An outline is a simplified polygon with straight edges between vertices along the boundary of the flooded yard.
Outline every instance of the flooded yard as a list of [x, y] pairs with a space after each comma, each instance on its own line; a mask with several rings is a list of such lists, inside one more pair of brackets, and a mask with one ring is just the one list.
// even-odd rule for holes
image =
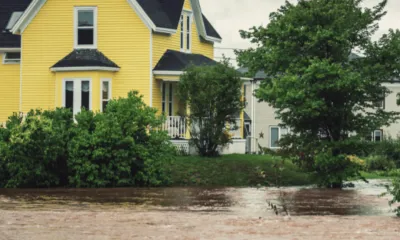
[[[369, 184], [357, 182], [354, 189], [336, 190], [305, 188], [216, 188], [208, 189], [204, 188], [112, 189], [92, 189], [76, 190], [70, 189], [14, 190], [4, 189], [0, 190], [0, 239], [210, 239], [375, 239], [400, 239], [400, 219], [396, 218], [387, 204], [389, 197], [378, 197], [385, 191], [384, 182], [372, 180]], [[277, 206], [276, 212], [270, 206]]]

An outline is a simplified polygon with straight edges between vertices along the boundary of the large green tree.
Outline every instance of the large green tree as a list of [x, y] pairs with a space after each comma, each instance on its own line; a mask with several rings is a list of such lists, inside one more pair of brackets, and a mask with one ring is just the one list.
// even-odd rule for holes
[[243, 107], [242, 94], [242, 82], [239, 73], [229, 65], [226, 60], [213, 66], [190, 66], [181, 77], [178, 87], [177, 96], [191, 109], [183, 116], [189, 120], [191, 139], [191, 144], [195, 146], [201, 156], [212, 157], [219, 154], [220, 147], [224, 146], [230, 142], [230, 138], [227, 132], [227, 125], [235, 126], [235, 115], [239, 114]]
[[276, 113], [282, 124], [290, 127], [295, 136], [313, 139], [324, 136], [331, 142], [337, 142], [345, 139], [351, 132], [365, 133], [391, 123], [397, 118], [398, 114], [378, 107], [378, 103], [391, 92], [381, 84], [398, 78], [400, 58], [400, 32], [392, 30], [375, 43], [371, 38], [377, 30], [379, 21], [386, 13], [384, 9], [388, 0], [384, 0], [372, 8], [362, 8], [362, 0], [300, 0], [295, 3], [286, 2], [279, 10], [270, 14], [270, 22], [267, 26], [254, 27], [247, 31], [241, 31], [241, 36], [251, 41], [256, 47], [237, 52], [240, 65], [248, 67], [252, 73], [262, 69], [268, 76], [256, 93], [259, 99], [268, 103], [276, 109]]

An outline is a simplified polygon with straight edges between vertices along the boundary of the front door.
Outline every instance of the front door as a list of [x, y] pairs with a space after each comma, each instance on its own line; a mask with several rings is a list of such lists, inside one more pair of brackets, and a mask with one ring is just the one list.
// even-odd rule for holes
[[65, 80], [64, 85], [63, 107], [71, 109], [74, 115], [80, 112], [82, 108], [89, 110], [91, 110], [91, 84], [90, 80], [78, 79], [73, 79], [71, 80]]

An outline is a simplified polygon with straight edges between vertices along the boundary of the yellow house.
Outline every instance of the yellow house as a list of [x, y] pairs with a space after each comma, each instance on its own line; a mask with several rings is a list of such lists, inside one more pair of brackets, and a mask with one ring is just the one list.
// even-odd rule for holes
[[0, 8], [0, 54], [2, 61], [0, 65], [0, 122], [4, 122], [13, 112], [26, 112], [34, 108], [51, 109], [58, 107], [71, 108], [74, 113], [78, 113], [82, 107], [96, 111], [102, 111], [111, 98], [125, 96], [129, 90], [137, 90], [144, 96], [144, 100], [148, 105], [157, 108], [169, 117], [165, 126], [172, 138], [187, 138], [185, 125], [178, 113], [186, 111], [175, 96], [175, 90], [184, 69], [190, 64], [214, 64], [214, 43], [221, 41], [221, 37], [203, 14], [198, 0], [11, 0], [2, 0]]

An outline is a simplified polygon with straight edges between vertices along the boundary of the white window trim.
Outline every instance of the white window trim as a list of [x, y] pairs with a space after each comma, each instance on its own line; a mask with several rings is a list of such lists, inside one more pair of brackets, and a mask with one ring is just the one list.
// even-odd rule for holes
[[90, 96], [89, 101], [89, 110], [91, 110], [93, 109], [92, 106], [93, 91], [92, 86], [93, 88], [92, 79], [90, 78], [64, 78], [62, 84], [62, 107], [66, 108], [64, 107], [66, 106], [65, 97], [66, 83], [67, 81], [71, 81], [74, 82], [74, 89], [77, 83], [81, 83], [83, 81], [89, 81]]
[[103, 98], [103, 82], [108, 82], [109, 86], [108, 99], [109, 102], [112, 98], [112, 79], [110, 78], [101, 78], [100, 85], [101, 83], [100, 88], [100, 108], [102, 113], [104, 111], [103, 106], [104, 99]]
[[[74, 10], [74, 24], [73, 28], [74, 34], [74, 48], [77, 49], [97, 49], [97, 36], [98, 26], [97, 15], [98, 15], [97, 11], [97, 7], [75, 7]], [[94, 38], [93, 45], [78, 45], [78, 11], [83, 11], [86, 10], [93, 11], [93, 19], [94, 17], [93, 26], [93, 32]]]
[[[277, 146], [279, 147], [272, 147], [272, 142], [271, 140], [272, 136], [271, 131], [272, 133], [272, 128], [278, 128], [278, 141], [280, 141], [282, 137], [282, 128], [278, 126], [274, 125], [273, 125], [269, 127], [269, 133], [268, 137], [269, 143], [269, 148], [272, 149], [280, 149], [281, 147]], [[287, 129], [287, 134], [291, 133], [290, 132], [290, 129], [286, 128], [284, 129]]]
[[[192, 37], [193, 39], [192, 32], [193, 16], [193, 12], [189, 10], [185, 9], [184, 9], [181, 14], [181, 18], [184, 24], [183, 25], [183, 48], [181, 48], [182, 43], [180, 40], [180, 50], [181, 52], [190, 53], [192, 52]], [[179, 26], [179, 38], [181, 39], [182, 30], [181, 27], [181, 21], [180, 19]], [[187, 18], [188, 16], [189, 18], [189, 33], [187, 30], [187, 25], [185, 25]], [[190, 47], [187, 50], [187, 35], [189, 34]]]
[[372, 139], [372, 142], [377, 142], [375, 141], [376, 133], [377, 132], [381, 133], [380, 134], [380, 139], [381, 137], [380, 142], [384, 141], [383, 140], [383, 130], [379, 129], [375, 130], [374, 130], [371, 135]]
[[[3, 54], [2, 63], [5, 65], [19, 65], [21, 62], [21, 57], [20, 59], [8, 60], [6, 58], [6, 54], [7, 56], [8, 52], [4, 52]], [[15, 53], [14, 51], [13, 53]]]
[[173, 85], [172, 83], [169, 83], [168, 90], [168, 116], [174, 116], [174, 94], [173, 96], [174, 92]]

